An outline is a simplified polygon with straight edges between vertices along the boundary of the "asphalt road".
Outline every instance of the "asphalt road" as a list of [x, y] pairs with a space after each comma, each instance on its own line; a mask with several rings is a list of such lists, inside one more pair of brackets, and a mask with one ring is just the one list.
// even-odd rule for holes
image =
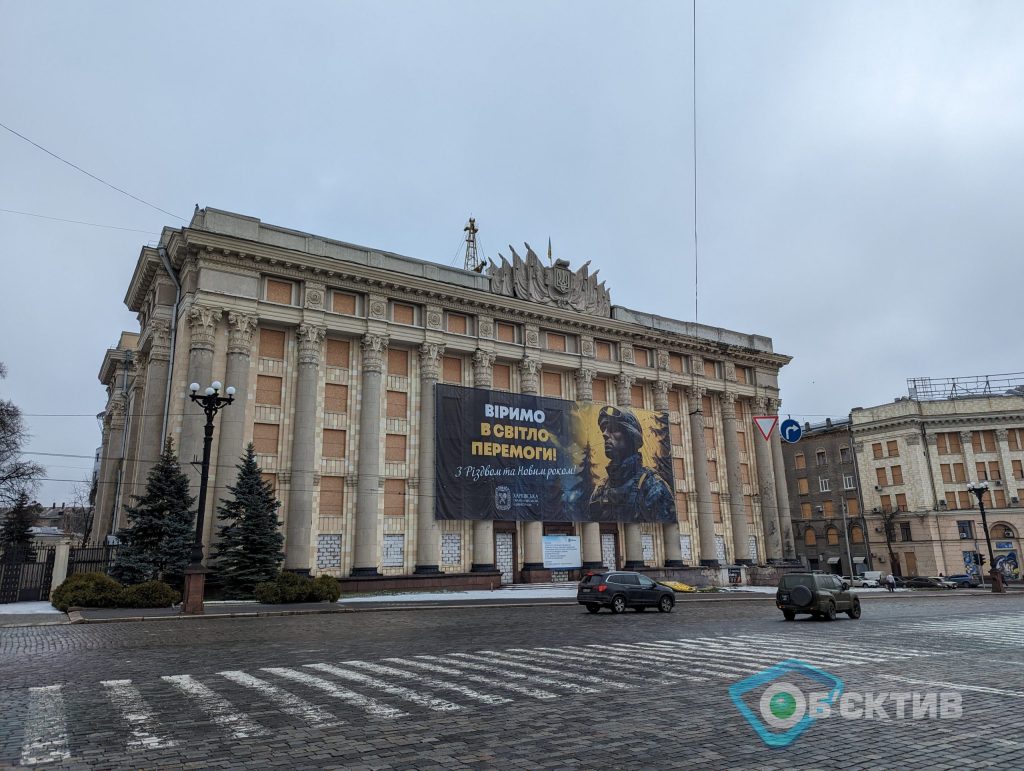
[[[861, 620], [784, 622], [770, 601], [680, 603], [673, 613], [588, 614], [582, 607], [550, 606], [356, 613], [276, 618], [0, 628], [0, 766], [128, 768], [510, 768], [855, 768], [1024, 768], [1024, 741], [1019, 712], [1024, 690], [1024, 595], [946, 594], [940, 596], [864, 597]], [[730, 688], [790, 658], [810, 664], [761, 683], [737, 698], [777, 741], [800, 717], [800, 698], [844, 682], [830, 716], [813, 719], [787, 747], [772, 747], [762, 740], [730, 696]]]

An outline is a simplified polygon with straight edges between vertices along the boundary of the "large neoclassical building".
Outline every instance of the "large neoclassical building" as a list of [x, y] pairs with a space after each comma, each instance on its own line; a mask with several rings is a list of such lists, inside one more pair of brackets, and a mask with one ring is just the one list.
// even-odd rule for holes
[[[795, 557], [778, 431], [767, 442], [754, 426], [754, 416], [778, 414], [778, 371], [790, 358], [773, 352], [771, 339], [662, 317], [612, 304], [608, 289], [583, 267], [514, 253], [477, 273], [264, 224], [258, 219], [209, 208], [196, 211], [188, 227], [164, 230], [158, 248], [143, 247], [124, 300], [140, 323], [107, 352], [99, 375], [108, 392], [93, 540], [99, 542], [125, 524], [124, 506], [139, 492], [168, 434], [198, 492], [199, 472], [189, 461], [202, 455], [204, 414], [188, 397], [190, 383], [234, 385], [237, 399], [216, 417], [205, 525], [207, 544], [215, 528], [215, 505], [235, 478], [238, 458], [249, 441], [278, 497], [286, 540], [286, 568], [373, 584], [516, 582], [570, 577], [564, 570], [545, 567], [544, 536], [576, 536], [584, 568], [608, 566], [667, 570], [779, 561]], [[621, 431], [647, 497], [660, 500], [657, 517], [615, 517], [614, 508], [601, 509], [608, 521], [547, 509], [544, 489], [498, 485], [485, 507], [464, 506], [454, 518], [439, 505], [438, 458], [467, 437], [451, 423], [451, 410], [478, 403], [503, 419], [483, 426], [472, 414], [466, 423], [489, 437], [463, 448], [488, 468], [524, 451], [494, 440], [494, 436], [530, 436], [506, 416], [534, 415], [522, 405], [573, 405], [598, 416], [583, 464], [569, 465], [577, 501], [595, 496], [593, 479], [612, 474], [608, 432]], [[662, 436], [663, 454], [639, 456], [643, 431]], [[532, 465], [555, 456], [555, 450], [526, 449]], [[516, 501], [529, 501], [530, 516], [516, 516]], [[466, 398], [434, 398], [443, 391]]]

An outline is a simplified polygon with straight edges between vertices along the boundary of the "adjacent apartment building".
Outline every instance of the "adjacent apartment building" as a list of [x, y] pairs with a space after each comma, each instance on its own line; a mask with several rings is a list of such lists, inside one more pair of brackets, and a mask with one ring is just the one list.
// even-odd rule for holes
[[[270, 225], [250, 216], [198, 208], [188, 226], [164, 230], [158, 246], [142, 248], [124, 300], [140, 323], [106, 353], [99, 375], [107, 394], [93, 539], [99, 543], [124, 524], [124, 505], [141, 490], [165, 436], [171, 437], [197, 490], [200, 472], [188, 462], [202, 453], [204, 415], [188, 398], [189, 384], [235, 386], [235, 402], [217, 415], [205, 525], [207, 545], [215, 528], [215, 502], [225, 496], [244, 446], [253, 441], [260, 466], [282, 504], [288, 570], [394, 584], [430, 577], [454, 584], [483, 576], [490, 583], [545, 580], [569, 575], [545, 565], [542, 544], [545, 535], [579, 536], [584, 567], [676, 568], [775, 561], [795, 557], [788, 499], [777, 432], [770, 443], [757, 436], [752, 417], [778, 412], [778, 372], [790, 359], [773, 351], [770, 339], [658, 316], [612, 304], [609, 291], [587, 267], [513, 253], [477, 273]], [[453, 449], [456, 457], [475, 457], [474, 479], [519, 453], [562, 461], [573, 451], [538, 429], [472, 418], [457, 424], [447, 416], [478, 401], [496, 415], [536, 414], [543, 398], [577, 415], [595, 415], [582, 460], [561, 469], [576, 479], [550, 489], [500, 483], [480, 511], [443, 512], [438, 508], [439, 462], [468, 429], [486, 432], [487, 439]], [[616, 518], [614, 506], [604, 505], [605, 518], [575, 517], [589, 498], [611, 500], [634, 501], [636, 514]], [[466, 398], [441, 402], [442, 386], [463, 387]], [[512, 436], [549, 440], [550, 446], [511, 446]], [[637, 453], [610, 470], [619, 445]], [[558, 519], [542, 504], [557, 494]], [[531, 475], [541, 466], [521, 465]]]

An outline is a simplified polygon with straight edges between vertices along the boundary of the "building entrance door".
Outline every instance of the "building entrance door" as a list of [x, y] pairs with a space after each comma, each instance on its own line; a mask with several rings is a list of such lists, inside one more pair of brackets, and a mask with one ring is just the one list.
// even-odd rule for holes
[[918, 576], [918, 571], [916, 557], [916, 553], [905, 553], [904, 557], [905, 559], [908, 576]]
[[495, 555], [496, 567], [501, 575], [501, 584], [513, 584], [515, 577], [515, 537], [514, 532], [500, 531], [495, 533]]

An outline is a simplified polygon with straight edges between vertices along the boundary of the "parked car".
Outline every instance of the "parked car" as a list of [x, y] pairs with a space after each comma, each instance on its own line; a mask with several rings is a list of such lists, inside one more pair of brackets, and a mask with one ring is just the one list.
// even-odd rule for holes
[[628, 607], [640, 612], [650, 607], [665, 613], [671, 612], [675, 602], [675, 594], [673, 589], [657, 583], [643, 574], [626, 571], [607, 571], [598, 573], [589, 573], [583, 577], [578, 586], [577, 600], [579, 604], [585, 605], [590, 613], [598, 613], [602, 607], [609, 607], [613, 613], [623, 613]]
[[955, 589], [959, 586], [957, 583], [943, 577], [930, 577], [929, 576], [930, 580], [937, 581], [943, 588], [950, 589]]
[[777, 590], [776, 599], [777, 607], [782, 610], [785, 621], [791, 621], [799, 614], [809, 614], [817, 618], [827, 620], [835, 620], [838, 612], [846, 612], [851, 619], [859, 619], [861, 615], [860, 599], [852, 591], [849, 583], [835, 575], [819, 573], [789, 573], [781, 577]]
[[946, 585], [941, 579], [928, 577], [913, 576], [915, 577], [906, 577], [902, 579], [902, 587], [914, 589], [940, 589], [955, 588], [955, 584]]
[[981, 584], [980, 576], [968, 574], [958, 574], [946, 577], [946, 580], [955, 583], [958, 588], [968, 588], [979, 587]]
[[843, 575], [842, 580], [848, 583], [855, 588], [877, 588], [878, 584], [877, 580], [866, 578], [862, 576], [855, 576], [851, 577]]

